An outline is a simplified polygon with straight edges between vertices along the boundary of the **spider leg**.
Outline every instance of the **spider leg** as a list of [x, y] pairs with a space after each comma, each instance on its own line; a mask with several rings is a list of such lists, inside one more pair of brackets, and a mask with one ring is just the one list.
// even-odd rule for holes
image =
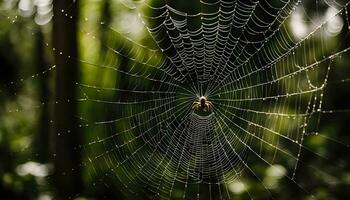
[[212, 111], [212, 104], [209, 100], [207, 103], [207, 105], [208, 111]]
[[195, 101], [192, 105], [192, 109], [194, 110], [198, 110], [198, 103], [196, 102]]

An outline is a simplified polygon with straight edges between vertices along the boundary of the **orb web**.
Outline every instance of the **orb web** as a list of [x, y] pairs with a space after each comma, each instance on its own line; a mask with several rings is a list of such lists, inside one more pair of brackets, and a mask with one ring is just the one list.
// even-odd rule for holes
[[[240, 178], [244, 174], [250, 174], [259, 180], [264, 188], [269, 192], [268, 186], [261, 179], [254, 168], [257, 163], [273, 168], [276, 163], [282, 165], [288, 170], [284, 177], [300, 187], [294, 179], [304, 147], [303, 142], [307, 134], [317, 134], [318, 121], [322, 110], [322, 100], [330, 69], [334, 60], [349, 50], [349, 45], [333, 51], [326, 51], [326, 42], [317, 45], [314, 40], [324, 34], [325, 26], [335, 17], [344, 15], [349, 3], [337, 5], [338, 10], [329, 18], [322, 21], [311, 31], [301, 38], [293, 36], [287, 22], [292, 14], [302, 6], [300, 1], [207, 1], [189, 1], [180, 5], [175, 2], [155, 1], [147, 1], [127, 7], [136, 10], [149, 35], [153, 40], [156, 51], [140, 44], [131, 39], [116, 47], [108, 45], [108, 49], [123, 59], [128, 59], [127, 65], [110, 68], [128, 79], [123, 79], [127, 84], [119, 82], [115, 87], [121, 89], [109, 100], [103, 100], [85, 94], [87, 101], [93, 101], [118, 113], [109, 119], [94, 123], [112, 128], [112, 133], [90, 143], [83, 148], [93, 149], [94, 153], [89, 156], [89, 162], [94, 166], [100, 162], [109, 162], [109, 168], [104, 176], [115, 175], [127, 191], [134, 195], [140, 194], [137, 188], [143, 188], [141, 194], [145, 194], [150, 198], [174, 198], [181, 195], [185, 199], [199, 198], [203, 187], [216, 192], [220, 199], [229, 197], [228, 184]], [[198, 114], [191, 105], [203, 96], [212, 103], [212, 112]], [[79, 84], [83, 91], [90, 88], [87, 84]], [[101, 88], [103, 92], [116, 89]], [[184, 192], [180, 195], [177, 188], [182, 188]], [[120, 37], [120, 32], [113, 30]], [[101, 152], [94, 149], [101, 148]]]
[[[109, 168], [105, 176], [112, 175], [117, 177], [126, 190], [135, 195], [140, 193], [135, 188], [144, 188], [144, 193], [150, 198], [174, 198], [178, 195], [188, 199], [199, 198], [201, 188], [206, 186], [209, 191], [219, 190], [219, 198], [230, 197], [227, 185], [245, 174], [251, 174], [259, 180], [265, 189], [270, 191], [254, 169], [256, 162], [270, 168], [279, 163], [287, 168], [287, 173], [283, 176], [300, 187], [294, 179], [298, 167], [300, 155], [304, 149], [303, 140], [307, 134], [317, 134], [318, 121], [322, 110], [322, 100], [330, 69], [334, 60], [349, 50], [349, 45], [333, 51], [326, 51], [326, 42], [317, 45], [314, 38], [322, 36], [329, 21], [338, 16], [343, 16], [347, 19], [346, 11], [348, 4], [337, 4], [338, 10], [333, 15], [316, 25], [314, 29], [300, 38], [294, 36], [287, 22], [295, 11], [302, 6], [300, 1], [205, 1], [189, 1], [179, 6], [176, 2], [154, 1], [144, 2], [127, 7], [136, 10], [149, 35], [155, 42], [155, 49], [141, 45], [131, 39], [116, 47], [108, 45], [108, 49], [123, 59], [129, 60], [127, 66], [118, 65], [114, 70], [122, 76], [128, 77], [127, 84], [122, 83], [116, 84], [116, 88], [123, 88], [112, 99], [103, 101], [89, 95], [86, 100], [101, 103], [107, 108], [116, 106], [116, 111], [120, 114], [96, 123], [114, 127], [112, 133], [88, 144], [85, 148], [93, 149], [100, 147], [102, 152], [96, 151], [88, 157], [91, 165], [101, 162], [109, 162]], [[202, 96], [206, 97], [212, 104], [212, 111], [203, 115], [193, 110], [192, 104]], [[83, 90], [88, 89], [89, 85], [79, 84]], [[176, 188], [183, 188], [184, 192], [180, 195]], [[120, 37], [120, 32], [113, 30]]]

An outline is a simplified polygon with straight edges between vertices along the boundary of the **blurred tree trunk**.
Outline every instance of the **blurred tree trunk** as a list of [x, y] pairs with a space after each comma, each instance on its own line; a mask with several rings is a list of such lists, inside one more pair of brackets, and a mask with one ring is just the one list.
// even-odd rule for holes
[[[110, 26], [112, 21], [111, 8], [111, 0], [102, 0], [100, 21], [104, 23], [100, 27], [100, 37], [101, 45], [100, 47], [101, 51], [100, 55], [104, 55], [100, 57], [102, 65], [111, 66], [115, 67], [115, 61], [116, 54], [106, 47], [110, 46], [114, 47], [114, 40], [110, 40], [114, 35], [112, 30], [111, 34]], [[111, 174], [111, 176], [106, 177], [104, 180], [105, 183], [111, 187], [106, 187], [102, 184], [96, 187], [96, 197], [99, 199], [123, 199], [122, 192], [120, 188], [120, 185], [116, 183], [117, 174]], [[111, 119], [115, 119], [120, 118], [120, 115], [118, 114], [122, 108], [120, 105], [112, 105], [112, 107], [108, 107], [105, 117], [107, 121]], [[108, 135], [110, 136], [114, 134], [118, 131], [115, 124], [108, 125]], [[121, 76], [117, 73], [115, 73], [116, 79], [115, 88], [118, 88], [119, 84], [118, 81]], [[119, 96], [118, 90], [113, 93], [113, 101], [115, 101]], [[121, 61], [125, 67], [129, 62], [124, 58], [125, 59]], [[106, 147], [112, 149], [116, 147], [112, 146], [109, 146], [111, 147]], [[124, 80], [126, 84], [129, 80]], [[118, 40], [121, 38], [112, 38]], [[110, 174], [110, 171], [106, 172]], [[112, 190], [109, 188], [115, 188]]]
[[[48, 101], [49, 103], [49, 79], [48, 74], [40, 77], [39, 90], [39, 94], [40, 102], [44, 102], [41, 108], [41, 110], [38, 128], [39, 129], [38, 134], [36, 139], [36, 143], [35, 147], [38, 154], [38, 160], [44, 163], [49, 161], [49, 150], [50, 132], [49, 117], [50, 119], [49, 106]], [[44, 36], [40, 28], [36, 31], [36, 58], [35, 63], [37, 67], [37, 72], [39, 73], [47, 70], [48, 64], [45, 56], [44, 43]]]
[[[101, 11], [102, 9], [101, 16], [101, 22], [103, 22], [103, 25], [99, 26], [101, 27], [101, 38], [102, 47], [108, 40], [108, 31], [111, 21], [112, 18], [110, 9], [111, 5], [110, 0], [104, 0], [102, 6]], [[104, 49], [103, 47], [102, 49]]]
[[[55, 169], [54, 178], [55, 185], [60, 199], [68, 199], [72, 198], [77, 194], [81, 192], [83, 188], [83, 184], [80, 167], [81, 163], [81, 153], [77, 147], [81, 142], [81, 134], [79, 133], [77, 116], [76, 89], [75, 84], [78, 80], [78, 51], [77, 29], [78, 15], [78, 1], [66, 0], [55, 0], [53, 3], [54, 10], [53, 27], [53, 42], [55, 49], [55, 59], [56, 69], [55, 90], [57, 103], [54, 108], [55, 134], [53, 138], [54, 146], [53, 146], [55, 155], [54, 160]], [[68, 17], [63, 15], [68, 12]], [[60, 11], [65, 9], [65, 13]], [[72, 57], [69, 60], [68, 56]], [[69, 16], [73, 16], [71, 19]]]

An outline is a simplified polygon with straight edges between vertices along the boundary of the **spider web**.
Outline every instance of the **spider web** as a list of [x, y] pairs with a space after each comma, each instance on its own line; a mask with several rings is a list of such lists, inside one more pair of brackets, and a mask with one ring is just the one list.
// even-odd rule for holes
[[[108, 30], [107, 42], [101, 42], [103, 53], [99, 62], [82, 59], [78, 59], [84, 67], [104, 73], [115, 74], [115, 85], [108, 87], [90, 80], [83, 80], [76, 83], [81, 96], [77, 101], [84, 107], [93, 107], [93, 111], [103, 111], [103, 119], [82, 112], [80, 118], [86, 122], [78, 126], [95, 134], [80, 147], [86, 152], [86, 160], [83, 164], [99, 177], [100, 183], [108, 187], [107, 180], [111, 175], [117, 179], [125, 192], [132, 198], [143, 195], [151, 199], [200, 199], [207, 194], [211, 200], [231, 198], [229, 184], [246, 176], [253, 176], [270, 196], [270, 186], [263, 180], [263, 175], [255, 167], [259, 165], [278, 170], [278, 165], [282, 165], [287, 171], [281, 175], [307, 193], [295, 180], [303, 151], [309, 150], [304, 144], [304, 139], [310, 135], [317, 135], [321, 115], [330, 111], [322, 110], [324, 94], [333, 64], [350, 50], [349, 44], [333, 47], [326, 40], [327, 27], [334, 18], [340, 17], [344, 20], [344, 26], [349, 30], [348, 2], [315, 2], [337, 10], [332, 15], [314, 24], [314, 28], [301, 37], [295, 37], [288, 23], [294, 13], [303, 8], [303, 2], [297, 0], [283, 1], [223, 1], [211, 0], [178, 2], [154, 1], [134, 2], [123, 0], [119, 3], [138, 15], [138, 19], [143, 25], [147, 34], [155, 43], [145, 45], [101, 21], [100, 25]], [[212, 105], [212, 111], [204, 114], [194, 110], [191, 105], [204, 95]], [[92, 32], [82, 30], [87, 36], [95, 38]], [[62, 14], [69, 17], [69, 11], [62, 10]], [[69, 134], [69, 130], [62, 130], [62, 134]], [[250, 198], [255, 197], [246, 189]]]
[[[159, 50], [152, 51], [150, 56], [138, 57], [150, 48], [141, 46], [131, 40], [126, 42], [134, 43], [131, 48], [124, 44], [118, 50], [112, 45], [111, 50], [132, 62], [126, 72], [114, 69], [133, 79], [142, 79], [142, 84], [123, 85], [127, 95], [118, 94], [122, 100], [101, 101], [89, 95], [86, 100], [102, 103], [127, 105], [125, 113], [106, 121], [96, 123], [115, 126], [122, 120], [126, 120], [127, 128], [122, 128], [111, 135], [92, 142], [86, 147], [93, 149], [101, 144], [105, 149], [90, 156], [91, 164], [109, 160], [111, 174], [117, 176], [128, 191], [135, 195], [139, 193], [133, 189], [144, 187], [144, 193], [151, 198], [175, 198], [177, 194], [173, 188], [183, 188], [184, 192], [182, 198], [189, 199], [201, 198], [203, 187], [210, 191], [210, 197], [223, 199], [230, 197], [227, 185], [240, 177], [242, 173], [253, 175], [269, 193], [268, 187], [253, 168], [256, 161], [272, 168], [288, 159], [286, 178], [300, 187], [294, 179], [298, 166], [301, 153], [306, 147], [302, 144], [306, 135], [316, 134], [322, 107], [323, 94], [334, 59], [349, 51], [349, 46], [326, 52], [324, 44], [318, 45], [313, 39], [323, 34], [325, 27], [330, 19], [323, 21], [303, 38], [295, 38], [285, 22], [300, 5], [301, 1], [280, 1], [276, 2], [260, 1], [189, 1], [180, 6], [172, 2], [157, 1], [125, 6], [140, 11], [140, 18]], [[213, 111], [207, 115], [201, 115], [191, 109], [191, 104], [203, 95], [212, 103]], [[330, 18], [343, 15], [349, 3], [337, 5], [339, 10]], [[154, 64], [151, 58], [161, 56], [161, 62]], [[143, 88], [146, 81], [149, 89]], [[90, 86], [80, 85], [83, 89]], [[117, 175], [125, 172], [125, 176]]]

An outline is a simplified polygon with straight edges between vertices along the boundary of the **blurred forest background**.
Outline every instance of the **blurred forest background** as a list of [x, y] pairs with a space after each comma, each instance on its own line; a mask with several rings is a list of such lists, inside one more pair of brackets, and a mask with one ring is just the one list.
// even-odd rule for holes
[[[106, 111], [95, 107], [88, 103], [82, 104], [69, 102], [83, 97], [76, 83], [86, 80], [94, 85], [112, 86], [128, 82], [122, 76], [86, 66], [87, 64], [74, 59], [68, 59], [65, 55], [102, 64], [116, 58], [121, 66], [127, 66], [127, 60], [121, 56], [109, 54], [103, 44], [117, 47], [128, 41], [110, 28], [119, 30], [133, 40], [154, 46], [151, 39], [137, 19], [137, 14], [125, 6], [126, 1], [108, 0], [0, 0], [0, 199], [37, 199], [41, 200], [58, 199], [123, 199], [128, 197], [123, 194], [123, 185], [113, 180], [100, 181], [92, 166], [82, 164], [86, 156], [79, 146], [86, 143], [95, 132], [102, 131], [97, 128], [78, 128], [84, 121], [83, 115], [98, 119], [106, 119]], [[306, 153], [301, 157], [304, 165], [297, 172], [296, 180], [301, 187], [311, 191], [320, 199], [350, 199], [350, 149], [345, 144], [350, 144], [350, 113], [346, 110], [350, 108], [350, 84], [347, 80], [350, 76], [350, 56], [347, 52], [331, 71], [329, 83], [325, 91], [324, 109], [342, 112], [324, 113], [319, 124], [319, 132], [335, 140], [328, 140], [322, 137], [312, 137], [306, 141], [307, 147], [313, 152], [324, 155], [327, 159]], [[291, 31], [297, 36], [313, 29], [312, 19], [325, 15], [330, 7], [321, 3], [317, 14], [314, 9], [315, 1], [303, 1], [305, 11], [298, 12], [301, 22], [286, 21], [291, 24]], [[280, 181], [276, 179], [272, 189], [279, 199], [310, 199], [310, 195], [300, 194], [294, 190], [296, 184]], [[343, 18], [341, 30], [337, 30], [326, 40], [335, 45], [350, 43], [347, 19]], [[257, 181], [253, 178], [247, 178], [244, 184], [256, 199], [270, 198], [266, 191], [256, 189]], [[231, 194], [234, 199], [248, 199], [247, 193], [241, 190], [241, 183], [232, 186]], [[293, 32], [293, 22], [299, 28], [297, 32]], [[316, 167], [319, 171], [307, 167], [307, 164]]]

